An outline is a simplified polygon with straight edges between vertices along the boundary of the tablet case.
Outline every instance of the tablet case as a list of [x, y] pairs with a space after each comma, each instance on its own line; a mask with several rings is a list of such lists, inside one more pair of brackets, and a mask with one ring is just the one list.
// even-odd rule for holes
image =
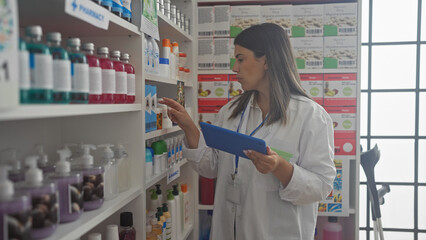
[[234, 131], [202, 122], [200, 122], [200, 126], [207, 146], [226, 152], [232, 154], [237, 155], [241, 157], [248, 158], [244, 153], [243, 150], [253, 150], [261, 153], [266, 154], [266, 144], [264, 140], [239, 133]]

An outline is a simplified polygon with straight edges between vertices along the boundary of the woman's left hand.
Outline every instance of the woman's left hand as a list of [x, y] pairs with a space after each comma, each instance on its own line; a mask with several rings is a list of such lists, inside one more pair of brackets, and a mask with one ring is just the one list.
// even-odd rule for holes
[[266, 155], [252, 150], [245, 150], [244, 152], [247, 156], [250, 160], [251, 159], [257, 170], [263, 174], [272, 173], [276, 170], [279, 164], [283, 159], [275, 152], [269, 147], [267, 147], [267, 153]]

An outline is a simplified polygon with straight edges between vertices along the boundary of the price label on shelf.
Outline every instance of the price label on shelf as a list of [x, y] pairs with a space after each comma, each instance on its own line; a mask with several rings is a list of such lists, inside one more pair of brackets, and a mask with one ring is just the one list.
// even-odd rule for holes
[[65, 0], [65, 12], [70, 15], [89, 23], [99, 28], [107, 30], [109, 26], [109, 12], [104, 8], [91, 1], [83, 0]]
[[170, 169], [169, 170], [167, 174], [167, 184], [171, 183], [172, 182], [178, 178], [180, 177], [180, 164], [176, 164]]

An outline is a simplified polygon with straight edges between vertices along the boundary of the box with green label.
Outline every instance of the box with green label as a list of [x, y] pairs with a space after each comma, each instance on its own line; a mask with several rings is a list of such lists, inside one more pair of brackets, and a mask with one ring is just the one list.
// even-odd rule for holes
[[350, 138], [352, 139], [356, 139], [356, 107], [326, 107], [325, 109], [329, 114], [333, 122], [334, 134], [334, 139], [346, 139]]
[[290, 39], [293, 49], [293, 51], [296, 63], [298, 69], [323, 69], [323, 37], [311, 37], [309, 38], [292, 38]]
[[292, 7], [293, 11], [292, 32], [292, 37], [323, 37], [323, 30], [324, 24], [323, 26], [324, 14], [324, 5], [320, 4], [313, 5], [295, 5]]
[[316, 102], [321, 105], [323, 105], [323, 99], [324, 95], [323, 86], [324, 82], [323, 78], [323, 74], [300, 74], [300, 78], [301, 84], [303, 88], [310, 97]]
[[353, 69], [357, 68], [357, 56], [358, 44], [356, 36], [346, 36], [342, 37], [324, 37], [324, 69], [342, 69], [353, 68]]
[[291, 37], [292, 19], [292, 5], [263, 5], [265, 6], [261, 6], [261, 22], [264, 23], [272, 23], [276, 24], [280, 26], [284, 29], [288, 36], [289, 37]]
[[241, 6], [231, 6], [231, 12], [230, 37], [235, 37], [243, 30], [251, 26], [260, 24], [261, 19], [260, 6], [261, 5], [243, 5]]
[[213, 37], [214, 31], [214, 7], [198, 7], [198, 37], [200, 38], [209, 37]]
[[356, 106], [357, 100], [357, 73], [348, 73], [346, 74], [324, 74], [324, 106]]
[[324, 4], [324, 36], [349, 36], [357, 34], [357, 27], [358, 23], [357, 18], [357, 3], [340, 3], [336, 4]]
[[228, 75], [224, 74], [207, 74], [205, 75], [198, 75], [198, 106], [221, 106], [225, 105], [228, 101], [228, 88], [229, 90], [228, 81]]

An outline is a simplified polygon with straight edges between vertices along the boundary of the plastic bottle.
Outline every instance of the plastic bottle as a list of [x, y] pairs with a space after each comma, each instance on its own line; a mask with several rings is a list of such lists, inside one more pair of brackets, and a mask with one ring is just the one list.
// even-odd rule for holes
[[106, 240], [119, 240], [119, 238], [118, 225], [112, 224], [106, 226]]
[[102, 70], [102, 102], [104, 104], [113, 104], [114, 102], [114, 96], [116, 92], [116, 87], [115, 72], [113, 63], [108, 57], [109, 51], [107, 47], [100, 47], [98, 48], [97, 49], [97, 53], [99, 58], [100, 64], [100, 66]]
[[56, 182], [47, 180], [43, 182], [43, 174], [42, 170], [37, 168], [37, 160], [40, 156], [28, 156], [25, 161], [29, 168], [25, 173], [25, 181], [16, 184], [16, 190], [24, 194], [30, 194], [32, 205], [31, 217], [32, 215], [32, 222], [31, 239], [40, 239], [45, 238], [54, 233], [59, 223], [58, 189]]
[[153, 173], [153, 157], [151, 152], [149, 148], [147, 147], [146, 146], [145, 167], [145, 173], [146, 179], [150, 179], [152, 177]]
[[135, 80], [135, 72], [134, 68], [129, 62], [130, 55], [127, 53], [123, 53], [120, 59], [124, 63], [125, 67], [125, 71], [127, 72], [127, 99], [126, 103], [130, 103], [130, 104], [135, 102], [135, 93], [136, 89]]
[[153, 232], [162, 239], [163, 230], [163, 226], [162, 225], [158, 223], [158, 219], [154, 216], [150, 221], [150, 223], [152, 227], [152, 232]]
[[117, 162], [115, 158], [114, 157], [114, 153], [111, 148], [115, 145], [107, 144], [103, 144], [97, 146], [101, 147], [105, 148], [103, 153], [102, 164], [104, 166], [105, 170], [105, 199], [108, 200], [112, 199], [116, 197], [118, 193], [118, 189], [117, 168]]
[[62, 40], [61, 33], [57, 32], [51, 32], [47, 34], [47, 45], [49, 46], [53, 59], [53, 70], [52, 74], [53, 78], [53, 103], [61, 103], [66, 104], [70, 102], [71, 82], [71, 65], [68, 53], [65, 49], [61, 47], [61, 42]]
[[152, 62], [153, 64], [153, 68], [154, 74], [159, 74], [159, 62], [160, 54], [158, 45], [155, 39], [153, 38], [151, 38], [153, 49], [153, 58]]
[[120, 224], [119, 239], [122, 240], [136, 240], [136, 232], [134, 227], [133, 226], [133, 216], [131, 212], [122, 212], [120, 215]]
[[156, 216], [158, 221], [158, 225], [159, 224], [163, 226], [162, 233], [163, 231], [163, 239], [166, 239], [166, 219], [164, 215], [163, 214], [162, 208], [161, 206], [157, 208], [157, 211]]
[[111, 12], [112, 12], [117, 15], [117, 16], [122, 17], [123, 11], [123, 9], [122, 0], [112, 0], [112, 5]]
[[[170, 211], [171, 219], [171, 235], [172, 235], [171, 239], [177, 239], [177, 213], [176, 200], [172, 189], [168, 189], [167, 192], [167, 203], [169, 207]], [[166, 216], [166, 220], [167, 222], [167, 218]], [[164, 213], [164, 210], [163, 211]]]
[[113, 0], [102, 0], [101, 5], [109, 11], [110, 11], [112, 10]]
[[171, 77], [174, 79], [178, 78], [179, 68], [179, 44], [177, 42], [173, 42], [172, 45], [172, 50], [174, 57], [174, 68], [175, 66], [174, 72], [176, 74]]
[[154, 151], [154, 173], [155, 175], [159, 174], [166, 169], [165, 168], [163, 165], [163, 149], [162, 144], [158, 141], [154, 142], [153, 142], [151, 146]]
[[181, 214], [180, 210], [181, 206], [181, 196], [179, 195], [179, 191], [178, 184], [176, 184], [172, 186], [173, 188], [172, 194], [174, 195], [175, 206], [174, 210], [175, 218], [172, 219], [175, 220], [174, 236], [176, 236], [176, 240], [181, 234]]
[[17, 159], [17, 150], [13, 148], [7, 148], [0, 151], [2, 155], [2, 162], [3, 164], [8, 166], [9, 168], [8, 177], [12, 182], [16, 182], [23, 181], [25, 178], [24, 172], [21, 167], [21, 163], [22, 162]]
[[30, 66], [29, 53], [25, 42], [23, 39], [19, 39], [19, 67], [20, 65], [19, 73], [20, 103], [28, 103], [30, 102], [29, 97], [29, 92], [31, 87], [30, 76]]
[[29, 92], [29, 97], [30, 103], [35, 103], [39, 104], [44, 103], [51, 103], [52, 101], [53, 84], [52, 69], [52, 56], [48, 47], [41, 43], [42, 32], [42, 28], [39, 26], [28, 26], [25, 31], [27, 46], [30, 56], [30, 73], [31, 88]]
[[149, 72], [148, 67], [149, 66], [148, 61], [149, 53], [148, 55], [149, 49], [148, 43], [147, 38], [147, 37], [144, 33], [143, 39], [144, 53], [144, 70], [147, 74]]
[[129, 174], [131, 170], [130, 166], [130, 162], [127, 158], [129, 157], [125, 148], [122, 144], [118, 144], [115, 153], [115, 158], [117, 162], [117, 172], [118, 188], [118, 192], [123, 192], [129, 189], [130, 185], [130, 181]]
[[99, 233], [90, 233], [88, 236], [87, 240], [102, 240], [102, 235]]
[[100, 63], [99, 58], [94, 55], [94, 52], [95, 48], [93, 43], [86, 43], [82, 45], [82, 49], [86, 55], [87, 60], [89, 65], [89, 104], [98, 104], [102, 103], [102, 70], [100, 67]]
[[178, 138], [179, 155], [179, 161], [182, 161], [183, 159], [183, 143], [184, 135], [180, 135]]
[[179, 196], [180, 204], [181, 205], [177, 206], [179, 218], [178, 221], [178, 237], [182, 237], [181, 236], [184, 231], [184, 200], [183, 193], [181, 189], [182, 189], [182, 184], [180, 183], [178, 183]]
[[115, 101], [116, 104], [120, 104], [128, 102], [127, 101], [127, 73], [124, 65], [125, 64], [120, 61], [120, 51], [115, 50], [111, 52], [111, 57], [109, 58], [113, 61], [113, 65], [116, 73], [116, 93], [114, 97]]
[[104, 193], [106, 186], [104, 186], [104, 167], [94, 165], [94, 159], [90, 152], [91, 149], [96, 149], [96, 147], [92, 145], [81, 145], [81, 149], [85, 152], [81, 158], [81, 163], [73, 167], [73, 170], [81, 171], [83, 175], [84, 206], [84, 210], [88, 211], [100, 208], [104, 201]]
[[342, 240], [343, 238], [343, 229], [340, 223], [337, 222], [337, 217], [328, 217], [328, 222], [324, 225], [323, 230], [323, 240]]
[[47, 173], [54, 172], [55, 170], [55, 166], [51, 164], [49, 164], [48, 157], [44, 152], [44, 148], [43, 145], [39, 144], [38, 143], [35, 147], [38, 157], [39, 156], [37, 164], [37, 167], [42, 170], [44, 174]]
[[12, 182], [8, 180], [8, 174], [9, 166], [5, 165], [0, 165], [0, 237], [7, 239], [31, 239], [31, 219], [30, 215], [31, 209], [31, 203], [30, 199], [28, 195], [15, 194]]
[[132, 20], [132, 0], [122, 0], [123, 4], [123, 11], [122, 18], [129, 22], [133, 21]]
[[79, 38], [68, 38], [67, 41], [67, 45], [71, 62], [72, 88], [71, 93], [71, 97], [70, 102], [75, 103], [88, 104], [89, 88], [89, 67], [86, 56], [82, 53], [80, 51], [81, 42]]
[[151, 192], [150, 199], [149, 207], [150, 211], [154, 211], [155, 212], [160, 205], [161, 207], [161, 202], [159, 202], [158, 196], [156, 192], [156, 189], [151, 189], [150, 192]]
[[175, 164], [176, 160], [176, 151], [174, 138], [170, 138], [170, 142], [171, 154], [171, 165]]
[[152, 225], [148, 224], [146, 226], [146, 240], [157, 240], [157, 234], [155, 234], [152, 230]]
[[71, 172], [70, 163], [66, 159], [70, 157], [71, 153], [68, 149], [64, 148], [57, 151], [60, 157], [58, 162], [56, 162], [55, 173], [51, 173], [47, 175], [48, 178], [57, 182], [59, 195], [59, 218], [61, 223], [71, 222], [79, 218], [82, 212], [83, 208], [83, 175], [79, 172]]
[[167, 148], [168, 159], [168, 163], [167, 165], [169, 169], [172, 165], [172, 138], [171, 140], [170, 138], [166, 140]]
[[147, 63], [147, 72], [153, 74], [154, 72], [153, 65], [154, 65], [153, 61], [154, 53], [154, 47], [152, 43], [152, 37], [150, 36], [148, 36], [146, 37], [147, 41], [147, 47], [148, 45], [147, 51], [148, 49], [147, 56], [148, 54]]
[[163, 202], [163, 197], [161, 187], [161, 185], [159, 184], [154, 185], [156, 186], [156, 192], [158, 197], [159, 205], [160, 207]]
[[190, 222], [190, 197], [187, 184], [182, 184], [181, 187], [182, 192], [183, 196], [183, 221], [184, 229], [188, 229]]

